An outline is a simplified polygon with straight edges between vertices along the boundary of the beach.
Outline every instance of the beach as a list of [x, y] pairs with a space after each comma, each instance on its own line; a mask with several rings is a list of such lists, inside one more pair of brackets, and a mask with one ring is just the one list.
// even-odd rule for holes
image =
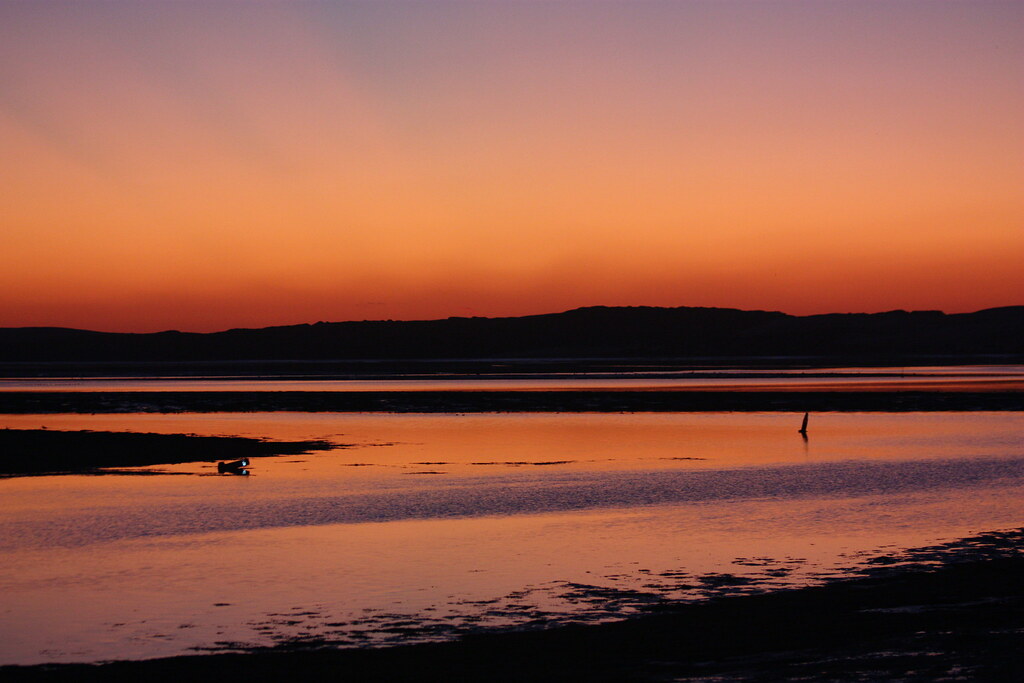
[[244, 654], [195, 656], [106, 664], [0, 668], [7, 681], [86, 681], [211, 679], [226, 676], [265, 681], [299, 677], [329, 677], [355, 681], [399, 680], [418, 681], [661, 681], [666, 680], [767, 681], [790, 680], [1019, 680], [1024, 670], [1019, 654], [1020, 633], [1024, 626], [1024, 587], [1019, 579], [1024, 568], [1024, 528], [880, 558], [866, 576], [836, 581], [823, 586], [752, 596], [718, 598], [691, 606], [674, 606], [624, 622], [593, 626], [569, 626], [515, 633], [477, 635], [457, 642], [361, 650], [330, 650], [308, 645], [299, 651], [286, 648]]
[[[873, 410], [811, 412], [807, 439], [796, 431], [803, 413], [757, 407], [751, 411], [540, 412], [535, 401], [587, 395], [612, 400], [603, 391], [381, 391], [373, 395], [401, 408], [461, 398], [476, 411], [295, 411], [277, 390], [245, 393], [258, 412], [188, 411], [198, 405], [225, 408], [222, 393], [190, 390], [169, 396], [143, 381], [144, 392], [63, 391], [77, 408], [148, 402], [154, 412], [8, 412], [0, 439], [58, 460], [6, 473], [0, 578], [6, 594], [7, 637], [0, 658], [12, 680], [214, 677], [229, 669], [256, 680], [342, 672], [350, 680], [754, 680], [878, 678], [925, 680], [954, 675], [993, 679], [1013, 671], [1018, 613], [1024, 456], [1020, 411], [992, 409], [971, 392], [924, 390], [959, 410], [884, 410], [899, 390], [847, 392], [876, 402]], [[735, 396], [731, 391], [611, 391], [630, 396]], [[306, 391], [302, 401], [365, 400], [359, 392]], [[216, 461], [252, 456], [243, 478], [219, 470]], [[828, 392], [757, 392], [752, 397], [832, 397]], [[519, 402], [520, 410], [484, 411], [496, 397]], [[52, 392], [8, 392], [5, 400], [31, 402]]]

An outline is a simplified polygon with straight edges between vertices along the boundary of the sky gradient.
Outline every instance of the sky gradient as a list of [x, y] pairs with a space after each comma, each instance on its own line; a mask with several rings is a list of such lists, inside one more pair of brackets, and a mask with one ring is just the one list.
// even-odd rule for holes
[[1024, 301], [1024, 3], [962, 2], [279, 2], [0, 2], [0, 326], [52, 325], [116, 331], [211, 330], [330, 320], [519, 315], [594, 305], [722, 306], [796, 313], [936, 309], [957, 313]]

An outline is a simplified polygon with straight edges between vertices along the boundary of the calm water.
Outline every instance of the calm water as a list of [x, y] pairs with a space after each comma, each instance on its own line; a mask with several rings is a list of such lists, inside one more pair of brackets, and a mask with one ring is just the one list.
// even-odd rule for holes
[[654, 602], [804, 583], [848, 570], [874, 551], [934, 543], [990, 529], [1020, 527], [1024, 518], [1024, 414], [1000, 413], [814, 414], [807, 442], [796, 433], [800, 415], [770, 414], [524, 414], [504, 415], [236, 414], [0, 416], [0, 426], [252, 435], [286, 439], [326, 438], [349, 446], [331, 452], [257, 460], [249, 477], [217, 476], [208, 464], [148, 468], [167, 476], [59, 476], [0, 480], [0, 664], [136, 658], [306, 642], [350, 646], [453, 637], [476, 629], [619, 618]]
[[645, 389], [656, 390], [714, 389], [733, 390], [739, 389], [864, 390], [1019, 390], [1024, 388], [1024, 365], [988, 365], [984, 366], [921, 366], [901, 368], [830, 368], [789, 370], [723, 369], [692, 371], [654, 371], [506, 374], [405, 374], [383, 375], [372, 379], [281, 376], [251, 377], [227, 376], [169, 377], [94, 377], [0, 378], [0, 391], [333, 391], [545, 390]]

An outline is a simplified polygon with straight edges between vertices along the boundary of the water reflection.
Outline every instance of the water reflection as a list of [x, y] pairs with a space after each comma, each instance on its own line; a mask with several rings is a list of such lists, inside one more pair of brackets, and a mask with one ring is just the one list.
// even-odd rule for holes
[[803, 415], [757, 414], [519, 415], [353, 415], [269, 414], [9, 416], [2, 426], [251, 435], [288, 439], [329, 438], [353, 447], [332, 452], [260, 460], [251, 477], [219, 476], [216, 464], [187, 464], [152, 469], [215, 476], [133, 477], [35, 477], [0, 481], [0, 578], [7, 628], [0, 642], [0, 662], [77, 661], [121, 657], [145, 657], [293, 642], [351, 645], [446, 637], [478, 628], [567, 620], [599, 620], [627, 616], [649, 603], [808, 582], [828, 573], [852, 570], [865, 550], [926, 544], [987, 529], [1017, 526], [1024, 510], [1024, 422], [1020, 413], [811, 415], [814, 447], [794, 434]]
[[281, 391], [347, 392], [352, 391], [564, 390], [631, 389], [663, 390], [712, 389], [835, 391], [840, 390], [940, 390], [944, 391], [1017, 390], [1024, 388], [1024, 365], [989, 365], [985, 366], [925, 366], [898, 368], [863, 367], [859, 368], [742, 369], [710, 368], [681, 370], [501, 373], [403, 373], [325, 377], [316, 375], [220, 376], [52, 377], [0, 378], [0, 391], [238, 391], [242, 392]]

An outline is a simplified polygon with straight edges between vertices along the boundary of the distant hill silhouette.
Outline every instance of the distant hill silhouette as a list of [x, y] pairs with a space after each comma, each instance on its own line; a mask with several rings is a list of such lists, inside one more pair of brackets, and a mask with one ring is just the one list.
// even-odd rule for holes
[[503, 318], [453, 318], [425, 321], [370, 321], [308, 324], [206, 333], [165, 332], [146, 334], [108, 333], [61, 328], [0, 328], [0, 361], [162, 361], [378, 359], [589, 358], [649, 358], [795, 356], [829, 356], [887, 358], [928, 355], [964, 356], [1024, 354], [1024, 306], [1002, 307], [960, 315], [931, 311], [796, 316], [775, 312], [713, 308], [597, 307], [550, 314]]

